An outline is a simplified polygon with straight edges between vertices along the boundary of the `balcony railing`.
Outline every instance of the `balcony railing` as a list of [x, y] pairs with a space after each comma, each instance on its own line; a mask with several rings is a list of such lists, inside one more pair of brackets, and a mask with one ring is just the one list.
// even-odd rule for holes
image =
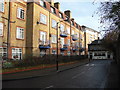
[[61, 51], [65, 51], [68, 50], [68, 46], [69, 45], [65, 44], [60, 48]]
[[72, 34], [72, 39], [73, 41], [77, 41], [78, 39], [78, 37], [75, 33], [73, 36]]
[[40, 41], [39, 45], [39, 49], [47, 49], [51, 48], [50, 45], [49, 41]]
[[68, 35], [67, 31], [60, 31], [60, 36], [63, 37], [67, 37]]

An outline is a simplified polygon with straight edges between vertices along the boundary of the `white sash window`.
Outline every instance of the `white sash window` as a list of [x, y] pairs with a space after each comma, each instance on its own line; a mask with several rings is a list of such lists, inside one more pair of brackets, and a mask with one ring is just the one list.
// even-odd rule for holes
[[21, 8], [18, 8], [17, 11], [17, 17], [21, 19], [25, 19], [24, 18], [25, 11]]
[[0, 36], [3, 36], [3, 23], [0, 23]]
[[43, 14], [40, 14], [40, 22], [44, 24], [47, 24], [47, 16]]
[[21, 60], [22, 58], [22, 49], [20, 48], [12, 48], [12, 59], [17, 60]]
[[4, 0], [0, 0], [0, 11], [3, 12], [4, 12]]
[[16, 36], [17, 39], [24, 39], [24, 29], [22, 28], [17, 27], [17, 31]]
[[40, 32], [40, 41], [43, 43], [41, 44], [45, 44], [46, 40], [46, 32]]
[[52, 35], [52, 43], [57, 43], [57, 39], [56, 35]]

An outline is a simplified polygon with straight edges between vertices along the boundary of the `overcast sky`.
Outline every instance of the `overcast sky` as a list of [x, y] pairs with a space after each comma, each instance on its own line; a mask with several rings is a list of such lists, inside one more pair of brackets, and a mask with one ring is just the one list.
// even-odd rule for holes
[[99, 16], [96, 14], [94, 14], [99, 6], [100, 4], [99, 2], [95, 2], [93, 5], [94, 0], [54, 0], [56, 3], [57, 1], [60, 2], [60, 9], [63, 13], [65, 10], [71, 10], [72, 14], [72, 16], [78, 24], [87, 26], [88, 27], [92, 28], [98, 31], [100, 30]]

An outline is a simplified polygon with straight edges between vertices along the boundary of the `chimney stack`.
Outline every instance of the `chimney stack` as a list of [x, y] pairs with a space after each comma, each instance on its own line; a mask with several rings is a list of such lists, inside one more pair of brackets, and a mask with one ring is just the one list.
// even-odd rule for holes
[[60, 4], [61, 3], [58, 2], [54, 3], [54, 7], [56, 7], [59, 11], [60, 9]]
[[71, 11], [69, 10], [64, 11], [64, 12], [70, 19], [72, 16]]

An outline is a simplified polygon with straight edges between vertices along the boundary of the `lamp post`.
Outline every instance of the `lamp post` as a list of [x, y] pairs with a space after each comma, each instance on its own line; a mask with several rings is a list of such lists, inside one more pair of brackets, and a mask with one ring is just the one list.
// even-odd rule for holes
[[66, 20], [59, 20], [61, 21], [57, 22], [57, 27], [56, 28], [57, 32], [56, 30], [57, 35], [57, 39], [56, 48], [57, 52], [56, 65], [56, 69], [58, 72], [59, 67], [58, 69], [58, 59], [59, 49], [58, 45], [59, 41], [58, 42], [59, 38], [58, 33], [59, 27], [59, 23], [64, 21], [68, 21]]

